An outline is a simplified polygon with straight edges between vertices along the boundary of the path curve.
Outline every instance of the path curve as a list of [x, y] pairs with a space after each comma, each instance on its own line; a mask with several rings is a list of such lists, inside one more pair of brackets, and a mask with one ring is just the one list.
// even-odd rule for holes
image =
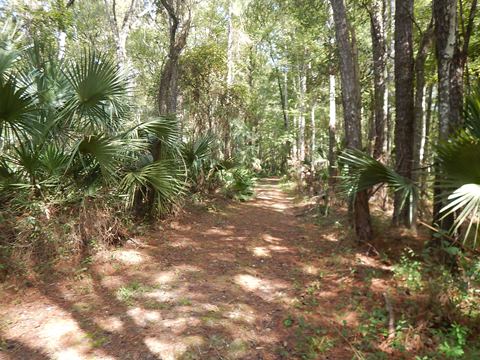
[[[320, 235], [317, 227], [302, 223], [296, 218], [294, 200], [280, 190], [279, 179], [265, 179], [258, 184], [256, 199], [243, 203], [231, 203], [194, 209], [177, 221], [172, 222], [167, 229], [147, 234], [142, 247], [132, 245], [100, 255], [89, 272], [78, 272], [74, 278], [25, 290], [20, 301], [11, 302], [2, 307], [0, 329], [1, 359], [259, 359], [292, 359], [302, 356], [298, 343], [294, 313], [300, 311], [315, 317], [324, 337], [334, 335], [331, 323], [335, 320], [332, 302], [349, 295], [339, 288], [336, 278], [319, 277], [329, 269], [322, 269], [319, 261], [325, 254], [334, 252], [339, 245], [326, 235]], [[348, 359], [352, 356], [344, 344], [336, 343], [334, 356], [317, 358]], [[301, 328], [303, 332], [313, 332], [313, 326]]]

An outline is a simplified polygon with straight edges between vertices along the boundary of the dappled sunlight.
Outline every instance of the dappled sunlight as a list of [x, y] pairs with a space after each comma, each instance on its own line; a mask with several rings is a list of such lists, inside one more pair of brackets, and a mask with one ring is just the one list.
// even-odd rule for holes
[[259, 257], [267, 258], [272, 257], [272, 253], [287, 253], [291, 251], [292, 250], [288, 248], [283, 246], [271, 245], [267, 245], [269, 246], [257, 246], [252, 248], [251, 250], [254, 256]]
[[325, 240], [331, 242], [338, 242], [340, 239], [337, 232], [333, 232], [331, 233], [327, 233], [322, 235], [322, 240]]
[[266, 234], [262, 234], [261, 236], [264, 241], [271, 243], [276, 244], [283, 241], [284, 240], [278, 237], [275, 237], [269, 234], [265, 233]]
[[310, 264], [304, 264], [302, 267], [303, 272], [308, 275], [316, 276], [318, 275], [320, 271], [318, 267], [314, 265]]
[[159, 273], [154, 277], [155, 283], [157, 283], [159, 285], [169, 284], [177, 279], [177, 273], [173, 270], [167, 270], [169, 271], [164, 271]]
[[179, 335], [183, 333], [192, 327], [200, 325], [201, 321], [197, 318], [192, 316], [188, 317], [180, 317], [176, 313], [175, 318], [169, 319], [164, 319], [161, 324], [162, 328], [166, 329], [169, 332], [173, 334]]
[[208, 229], [202, 234], [207, 235], [214, 235], [227, 236], [231, 236], [233, 235], [233, 231], [225, 228], [210, 228], [212, 229]]
[[[219, 219], [213, 214], [192, 226], [197, 217], [176, 222], [172, 230], [162, 231], [156, 238], [149, 235], [148, 246], [103, 252], [100, 265], [95, 264], [87, 270], [82, 269], [75, 281], [45, 292], [49, 310], [34, 322], [41, 324], [28, 346], [41, 342], [41, 349], [47, 351], [53, 359], [120, 359], [124, 358], [153, 359], [276, 359], [279, 343], [288, 348], [286, 334], [290, 331], [283, 321], [299, 310], [333, 321], [341, 328], [343, 319], [354, 326], [354, 317], [345, 310], [338, 319], [330, 304], [348, 299], [346, 288], [353, 285], [350, 269], [363, 266], [381, 269], [380, 264], [360, 254], [352, 260], [336, 254], [328, 254], [323, 260], [311, 247], [324, 246], [323, 236], [317, 244], [318, 228], [297, 222], [292, 212], [286, 211], [293, 206], [281, 193], [265, 190], [265, 200], [258, 199], [249, 203], [237, 203], [226, 210], [226, 218]], [[345, 269], [345, 277], [331, 276], [328, 269]], [[384, 283], [373, 278], [371, 288], [380, 291]], [[20, 341], [22, 332], [7, 333], [7, 337]], [[31, 319], [23, 318], [23, 324], [31, 323]]]
[[[144, 341], [145, 345], [152, 351], [150, 352], [160, 355], [162, 360], [176, 360], [182, 354], [187, 350], [188, 346], [184, 343], [179, 341], [178, 337], [174, 337], [168, 340], [164, 339], [165, 338], [160, 339], [155, 337], [147, 337]], [[193, 342], [197, 341], [200, 345], [202, 343], [201, 338], [199, 339], [194, 339]]]
[[160, 303], [167, 303], [173, 301], [183, 293], [182, 291], [178, 290], [155, 289], [155, 290], [150, 291], [143, 295], [143, 298], [157, 301]]
[[260, 279], [260, 278], [247, 274], [242, 274], [235, 276], [235, 282], [244, 289], [255, 294], [256, 295], [267, 301], [273, 301], [284, 296], [284, 294], [280, 291], [286, 289], [288, 285], [277, 280], [276, 281]]
[[84, 333], [75, 322], [67, 316], [64, 318], [55, 317], [45, 321], [36, 326], [35, 331], [31, 333], [31, 328], [25, 333], [20, 336], [18, 340], [23, 339], [27, 333], [31, 336], [29, 340], [33, 343], [37, 342], [41, 344], [43, 349], [47, 351], [51, 354], [53, 359], [84, 359], [85, 353], [92, 349], [90, 342], [88, 338], [88, 334]]
[[249, 324], [253, 324], [256, 321], [257, 317], [253, 308], [250, 306], [246, 304], [237, 303], [236, 305], [235, 303], [235, 308], [227, 312], [226, 312], [225, 316], [235, 321], [240, 321], [245, 322]]
[[97, 325], [101, 328], [106, 331], [113, 332], [120, 332], [124, 330], [124, 325], [122, 320], [117, 316], [107, 316], [109, 317], [101, 318], [97, 318], [95, 321]]
[[118, 288], [124, 285], [125, 284], [125, 280], [123, 276], [119, 275], [109, 275], [111, 276], [106, 276], [101, 279], [101, 285], [107, 288], [114, 289], [114, 288]]
[[112, 256], [115, 260], [120, 262], [126, 265], [135, 265], [140, 264], [144, 262], [151, 261], [147, 255], [137, 250], [129, 249], [124, 249], [122, 250], [116, 250]]
[[162, 319], [161, 315], [159, 311], [148, 310], [137, 307], [136, 308], [130, 309], [126, 313], [134, 320], [135, 324], [141, 327], [144, 327], [149, 325], [153, 323], [156, 323]]
[[271, 251], [279, 253], [285, 253], [292, 252], [292, 249], [288, 248], [289, 247], [275, 245], [271, 245], [266, 247]]
[[63, 359], [76, 360], [80, 360], [85, 358], [84, 355], [85, 357], [84, 351], [80, 351], [76, 349], [70, 348], [66, 348], [68, 349], [63, 349], [55, 353], [55, 355], [54, 359], [58, 359], [59, 360]]
[[392, 271], [391, 267], [384, 264], [383, 264], [375, 259], [372, 258], [363, 254], [358, 254], [355, 255], [355, 257], [356, 263], [362, 265], [366, 265], [372, 268], [375, 268], [387, 271]]
[[254, 247], [253, 250], [253, 254], [258, 257], [271, 257], [271, 253], [270, 250], [265, 247]]
[[203, 272], [203, 269], [202, 269], [198, 266], [186, 264], [182, 264], [180, 265], [174, 266], [175, 271], [177, 274], [194, 273]]
[[194, 241], [190, 238], [184, 237], [180, 237], [182, 238], [175, 238], [175, 239], [168, 242], [168, 246], [172, 247], [173, 248], [183, 248], [188, 249], [193, 248], [197, 245], [195, 241]]

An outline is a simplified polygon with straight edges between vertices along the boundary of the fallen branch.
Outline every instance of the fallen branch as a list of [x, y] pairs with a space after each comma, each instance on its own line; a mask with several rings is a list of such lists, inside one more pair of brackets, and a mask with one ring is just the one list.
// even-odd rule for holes
[[386, 291], [383, 295], [385, 299], [386, 307], [387, 311], [389, 315], [388, 332], [388, 340], [392, 341], [395, 337], [395, 322], [393, 308], [390, 300]]
[[341, 331], [337, 329], [336, 325], [332, 322], [333, 328], [340, 336], [349, 346], [353, 352], [354, 354], [358, 359], [359, 360], [366, 360], [366, 358], [361, 351], [356, 348], [342, 333]]
[[[450, 241], [452, 246], [454, 245], [459, 247], [465, 251], [467, 251], [474, 254], [480, 254], [480, 251], [468, 247], [459, 243], [459, 238], [455, 239], [452, 237], [448, 235], [444, 234], [440, 235]], [[431, 230], [435, 232], [439, 232], [439, 230], [432, 226], [428, 224], [421, 221], [418, 221], [419, 224], [426, 227]]]

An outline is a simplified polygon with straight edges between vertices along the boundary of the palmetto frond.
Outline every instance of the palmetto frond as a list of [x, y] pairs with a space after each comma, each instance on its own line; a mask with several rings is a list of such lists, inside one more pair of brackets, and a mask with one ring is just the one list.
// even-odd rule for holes
[[22, 48], [18, 48], [17, 43], [18, 45], [21, 36], [17, 36], [17, 29], [11, 27], [11, 25], [8, 21], [0, 31], [0, 78], [5, 78], [9, 76], [8, 74], [13, 67], [15, 63], [22, 53], [23, 49]]
[[448, 198], [449, 203], [444, 207], [441, 210], [445, 217], [453, 214], [457, 215], [454, 221], [453, 232], [457, 232], [462, 225], [468, 222], [468, 226], [465, 232], [465, 239], [467, 239], [472, 229], [472, 225], [475, 224], [475, 228], [473, 243], [475, 247], [479, 231], [480, 219], [480, 185], [476, 184], [466, 184], [455, 190]]
[[128, 84], [127, 78], [115, 63], [107, 56], [102, 54], [98, 55], [94, 52], [85, 51], [79, 60], [68, 64], [64, 72], [71, 88], [72, 94], [66, 102], [61, 115], [79, 127], [95, 133], [101, 132], [110, 132], [119, 129], [121, 120], [128, 110], [127, 102]]
[[153, 136], [160, 141], [160, 142], [168, 147], [176, 148], [178, 145], [180, 137], [180, 131], [176, 117], [165, 116], [167, 117], [160, 117], [149, 120], [138, 125], [132, 129], [140, 132], [144, 132], [148, 135]]
[[124, 151], [123, 144], [115, 141], [107, 136], [92, 135], [84, 138], [75, 145], [71, 156], [70, 163], [77, 157], [83, 165], [84, 164], [92, 160], [99, 166], [103, 176], [107, 179], [115, 178], [117, 174], [116, 175], [116, 170], [120, 168], [118, 162], [120, 158], [120, 154]]
[[182, 154], [188, 166], [192, 165], [196, 162], [204, 160], [210, 157], [212, 153], [212, 147], [215, 139], [213, 135], [210, 134], [200, 137], [195, 140], [183, 143], [182, 148]]
[[0, 45], [0, 77], [4, 77], [8, 70], [12, 68], [15, 62], [20, 55], [21, 54], [19, 51], [6, 49], [4, 48]]
[[473, 92], [474, 93], [467, 97], [466, 101], [465, 112], [464, 116], [466, 128], [473, 137], [480, 139], [480, 87], [477, 87], [477, 90]]
[[46, 176], [60, 176], [65, 173], [68, 166], [69, 160], [69, 155], [61, 148], [52, 143], [45, 147], [39, 157], [39, 161], [44, 172]]
[[475, 227], [473, 242], [475, 247], [479, 231], [480, 219], [480, 93], [478, 89], [472, 95], [467, 98], [465, 113], [465, 131], [460, 132], [456, 137], [444, 143], [439, 145], [437, 150], [439, 166], [443, 174], [444, 180], [439, 186], [448, 190], [455, 189], [448, 197], [448, 203], [441, 210], [443, 217], [454, 216], [454, 222], [451, 231], [456, 232], [465, 224], [468, 224], [465, 230], [464, 242], [468, 239], [474, 225]]
[[7, 138], [14, 137], [21, 140], [25, 135], [34, 131], [36, 118], [35, 116], [36, 108], [36, 99], [28, 94], [27, 88], [23, 87], [18, 87], [15, 79], [11, 78], [4, 80], [0, 79], [0, 137]]
[[411, 199], [417, 196], [417, 187], [411, 180], [398, 174], [392, 169], [376, 160], [370, 156], [358, 150], [349, 149], [343, 152], [339, 159], [348, 167], [348, 171], [346, 171], [342, 178], [344, 183], [348, 186], [349, 190], [355, 193], [360, 191], [367, 190], [376, 185], [383, 184], [397, 192], [402, 193], [402, 206], [405, 204], [407, 199]]
[[209, 134], [208, 135], [202, 136], [194, 140], [189, 141], [182, 144], [181, 150], [182, 156], [184, 160], [191, 177], [196, 177], [204, 165], [205, 161], [211, 158], [212, 154], [212, 147], [214, 143], [215, 139], [213, 135]]
[[182, 174], [178, 166], [175, 162], [168, 160], [162, 160], [146, 165], [138, 170], [127, 172], [120, 183], [120, 189], [127, 195], [127, 205], [132, 208], [135, 197], [138, 192], [146, 191], [146, 189], [153, 189], [156, 203], [159, 210], [164, 211], [169, 204], [175, 203], [184, 191], [184, 183], [181, 179]]
[[444, 174], [446, 184], [441, 184], [450, 187], [459, 187], [465, 184], [472, 183], [476, 183], [480, 184], [480, 139], [473, 136], [466, 132], [461, 132], [456, 138], [442, 144], [437, 147], [437, 155], [439, 164], [441, 169]]

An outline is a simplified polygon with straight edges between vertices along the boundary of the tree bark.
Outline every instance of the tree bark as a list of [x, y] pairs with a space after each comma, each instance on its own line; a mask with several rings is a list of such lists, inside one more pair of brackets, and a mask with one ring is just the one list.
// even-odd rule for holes
[[[413, 152], [414, 126], [414, 69], [413, 46], [413, 0], [396, 0], [395, 25], [395, 81], [396, 109], [395, 134], [394, 138], [395, 144], [395, 165], [396, 171], [401, 175], [412, 180], [412, 173], [414, 157]], [[394, 225], [404, 225], [410, 227], [413, 225], [411, 203], [410, 199], [404, 199], [403, 194], [397, 191], [394, 200], [394, 208], [393, 221]]]
[[[450, 79], [455, 48], [456, 40], [457, 18], [457, 0], [434, 0], [433, 5], [433, 10], [435, 25], [435, 37], [438, 79], [438, 95], [439, 137], [439, 141], [446, 141], [450, 135], [454, 130], [450, 116], [451, 92]], [[447, 221], [440, 221], [440, 211], [443, 206], [441, 198], [442, 193], [438, 185], [442, 178], [437, 166], [436, 173], [436, 178], [434, 192], [433, 223], [438, 225], [443, 229], [448, 230], [453, 222], [453, 217], [445, 219]]]
[[310, 146], [310, 158], [312, 172], [314, 169], [314, 163], [316, 147], [316, 124], [315, 120], [316, 116], [316, 100], [314, 97], [311, 102], [310, 124], [311, 129]]
[[[430, 149], [429, 144], [431, 129], [432, 108], [433, 100], [433, 85], [431, 84], [427, 87], [425, 105], [424, 127], [422, 133], [422, 138], [420, 150], [420, 161], [421, 167], [429, 169], [428, 164], [429, 159], [430, 155]], [[422, 172], [423, 176], [421, 178], [421, 182], [420, 186], [421, 190], [421, 197], [425, 197], [427, 194], [427, 182], [428, 178], [429, 170]]]
[[111, 27], [115, 42], [116, 47], [117, 61], [122, 68], [126, 66], [128, 62], [126, 47], [127, 39], [134, 21], [139, 14], [135, 14], [136, 0], [131, 0], [122, 20], [119, 19], [119, 15], [117, 12], [117, 4], [116, 0], [108, 1], [110, 0], [104, 0], [105, 9]]
[[233, 7], [232, 0], [230, 0], [229, 5], [228, 12], [227, 45], [227, 86], [229, 87], [233, 85], [234, 81], [234, 38], [233, 15]]
[[178, 87], [178, 68], [179, 58], [181, 53], [185, 47], [190, 28], [190, 14], [186, 14], [181, 10], [181, 6], [174, 2], [184, 2], [181, 0], [160, 0], [168, 15], [169, 21], [169, 51], [167, 60], [162, 71], [157, 99], [158, 99], [158, 107], [160, 115], [175, 115], [177, 109]]
[[334, 198], [335, 190], [335, 186], [337, 173], [336, 154], [336, 80], [335, 75], [331, 69], [331, 73], [329, 76], [329, 127], [328, 135], [329, 135], [328, 159], [329, 163], [329, 182], [328, 203]]
[[371, 30], [373, 54], [374, 90], [374, 140], [373, 155], [375, 159], [381, 158], [384, 152], [385, 138], [385, 129], [387, 117], [386, 101], [387, 97], [386, 76], [387, 46], [386, 42], [385, 21], [386, 14], [385, 13], [386, 7], [385, 0], [373, 0], [371, 8], [369, 12], [371, 23]]
[[439, 134], [440, 140], [447, 140], [452, 131], [452, 125], [450, 119], [450, 104], [451, 100], [450, 81], [450, 77], [455, 47], [456, 39], [457, 17], [456, 0], [434, 0], [433, 7], [435, 22], [435, 33], [438, 80], [438, 101], [439, 123]]
[[306, 123], [305, 116], [306, 109], [305, 108], [306, 83], [305, 65], [302, 63], [299, 70], [299, 101], [298, 136], [298, 155], [299, 161], [303, 163], [305, 160], [305, 127]]
[[[412, 175], [412, 178], [416, 184], [419, 179], [423, 148], [425, 141], [425, 113], [424, 109], [425, 103], [425, 63], [429, 53], [429, 50], [433, 34], [433, 18], [424, 33], [422, 34], [418, 50], [415, 61], [415, 108], [414, 112], [415, 116], [414, 145], [414, 159]], [[412, 206], [412, 223], [415, 224], [417, 217], [418, 199], [414, 199]]]
[[460, 8], [460, 12], [459, 12], [461, 28], [459, 32], [463, 33], [463, 45], [460, 41], [460, 36], [457, 36], [450, 72], [450, 88], [451, 93], [450, 102], [450, 116], [452, 129], [459, 129], [463, 124], [464, 87], [464, 76], [468, 55], [468, 49], [471, 35], [473, 30], [475, 15], [477, 8], [477, 0], [473, 0], [471, 5], [466, 28], [465, 29], [463, 15], [464, 14], [462, 2], [459, 0]]
[[[337, 170], [336, 147], [337, 149], [336, 140], [336, 68], [332, 63], [329, 70], [329, 120], [328, 139], [329, 143], [328, 148], [329, 175], [328, 186], [328, 192], [326, 201], [327, 209], [332, 201], [334, 201]], [[329, 44], [331, 45], [330, 50], [333, 54], [335, 43], [334, 26], [333, 11], [330, 5], [329, 10], [329, 17], [327, 25], [331, 32]]]
[[[360, 84], [358, 70], [358, 60], [353, 41], [353, 29], [351, 29], [348, 21], [344, 1], [342, 0], [330, 0], [332, 6], [336, 37], [340, 61], [340, 71], [342, 86], [342, 97], [344, 113], [344, 119], [346, 143], [347, 148], [356, 149], [362, 149], [361, 128], [361, 105]], [[367, 192], [363, 191], [356, 194], [353, 205], [353, 210], [354, 228], [358, 241], [369, 241], [372, 236], [372, 231]]]
[[390, 43], [388, 44], [387, 55], [387, 85], [386, 89], [387, 115], [386, 152], [386, 157], [389, 157], [392, 152], [392, 147], [394, 112], [392, 104], [394, 103], [394, 96], [395, 96], [392, 85], [394, 81], [394, 63], [393, 59], [395, 58], [395, 39], [393, 35], [395, 31], [395, 0], [387, 0], [389, 10], [387, 24], [390, 34]]

